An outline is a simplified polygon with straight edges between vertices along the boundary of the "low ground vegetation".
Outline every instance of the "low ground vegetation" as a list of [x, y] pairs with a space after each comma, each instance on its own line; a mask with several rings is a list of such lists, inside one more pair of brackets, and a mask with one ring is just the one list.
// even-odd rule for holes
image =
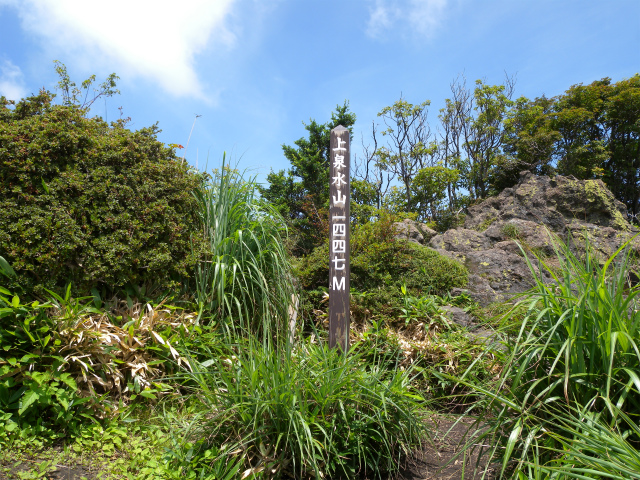
[[539, 261], [540, 272], [545, 267], [553, 282], [538, 274], [535, 288], [513, 308], [520, 313], [519, 329], [516, 333], [510, 323], [510, 341], [506, 342], [507, 352], [499, 380], [490, 387], [460, 377], [458, 381], [483, 394], [485, 404], [467, 446], [488, 445], [482, 453], [501, 464], [501, 473], [511, 478], [638, 478], [639, 467], [638, 460], [638, 405], [640, 389], [640, 356], [638, 348], [640, 329], [639, 288], [634, 279], [637, 266], [627, 244], [602, 264], [588, 246], [580, 258], [565, 245], [557, 244], [557, 259], [561, 266], [559, 271]]
[[[201, 261], [215, 272], [226, 267], [231, 256], [224, 253], [247, 247], [247, 255], [234, 255], [235, 267], [223, 283], [200, 281], [199, 300], [166, 299], [139, 303], [136, 299], [104, 301], [98, 297], [74, 298], [70, 289], [28, 302], [3, 287], [0, 297], [2, 324], [2, 425], [3, 463], [7, 478], [39, 478], [67, 464], [80, 473], [108, 478], [181, 478], [374, 477], [393, 473], [413, 451], [430, 441], [428, 417], [438, 410], [478, 419], [468, 433], [470, 453], [479, 444], [494, 447], [479, 454], [484, 469], [496, 469], [508, 478], [598, 478], [605, 474], [635, 479], [638, 441], [638, 286], [631, 283], [632, 260], [623, 249], [603, 265], [590, 256], [578, 257], [560, 244], [557, 251], [562, 270], [552, 283], [540, 279], [535, 290], [513, 307], [482, 309], [466, 297], [428, 294], [401, 284], [391, 307], [354, 316], [353, 349], [347, 357], [326, 349], [321, 330], [324, 304], [320, 304], [291, 344], [281, 303], [290, 304], [289, 262], [278, 236], [285, 232], [272, 215], [260, 216], [260, 199], [234, 194], [251, 186], [236, 172], [225, 167], [211, 179], [211, 198], [240, 198], [234, 206], [258, 216], [242, 215], [246, 225], [236, 224], [225, 239], [244, 244], [215, 251]], [[441, 306], [454, 304], [465, 308], [497, 328], [503, 347], [493, 349], [470, 338], [465, 329], [453, 323]], [[375, 289], [354, 294], [354, 312], [367, 310], [360, 298], [375, 294]], [[4, 279], [17, 274], [6, 261], [1, 262]], [[254, 276], [259, 257], [270, 259], [259, 269], [266, 277]], [[260, 308], [249, 313], [238, 309], [243, 301]], [[253, 236], [243, 237], [244, 226], [253, 226]], [[603, 448], [613, 448], [616, 455], [603, 457]], [[264, 220], [262, 234], [251, 222]], [[264, 287], [276, 281], [284, 282], [282, 288]], [[233, 288], [234, 283], [254, 288]]]
[[[159, 471], [143, 470], [141, 478], [167, 478], [180, 469], [214, 478], [244, 474], [256, 477], [326, 475], [351, 476], [396, 471], [404, 458], [428, 438], [424, 423], [423, 398], [412, 384], [413, 370], [388, 369], [357, 354], [343, 356], [303, 336], [293, 345], [285, 328], [293, 283], [281, 236], [285, 231], [277, 216], [253, 194], [255, 186], [225, 165], [197, 195], [206, 230], [207, 250], [195, 272], [196, 293], [192, 299], [167, 298], [138, 302], [139, 298], [104, 302], [99, 296], [75, 298], [70, 284], [61, 295], [51, 290], [44, 296], [17, 294], [3, 287], [0, 296], [0, 308], [3, 357], [1, 395], [4, 451], [11, 455], [3, 460], [12, 474], [23, 475], [20, 465], [31, 462], [26, 444], [36, 437], [52, 458], [81, 447], [86, 456], [97, 446], [88, 429], [92, 422], [114, 433], [114, 445], [105, 440], [103, 453], [115, 455], [128, 444], [119, 437], [129, 435], [128, 419], [155, 432], [149, 440], [174, 453], [155, 457], [145, 441], [140, 448]], [[123, 452], [114, 474], [131, 470], [132, 461]], [[156, 417], [137, 419], [142, 405], [155, 405]], [[2, 278], [12, 279], [19, 274], [3, 258]], [[43, 475], [56, 466], [45, 459], [37, 463]], [[12, 458], [23, 458], [22, 464], [8, 462]]]

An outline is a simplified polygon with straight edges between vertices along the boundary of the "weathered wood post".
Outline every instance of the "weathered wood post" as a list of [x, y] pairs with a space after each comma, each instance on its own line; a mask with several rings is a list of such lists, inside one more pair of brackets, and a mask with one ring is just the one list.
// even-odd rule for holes
[[341, 125], [331, 130], [330, 143], [330, 265], [329, 290], [329, 344], [330, 348], [339, 347], [346, 353], [349, 348], [350, 306], [350, 275], [349, 250], [350, 228], [350, 131]]

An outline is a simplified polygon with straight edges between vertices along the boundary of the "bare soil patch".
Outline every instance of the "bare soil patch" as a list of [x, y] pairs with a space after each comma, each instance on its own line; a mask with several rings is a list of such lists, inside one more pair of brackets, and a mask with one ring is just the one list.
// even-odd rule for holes
[[[471, 423], [469, 420], [456, 422], [455, 418], [442, 415], [437, 415], [432, 419], [434, 436], [432, 445], [428, 445], [420, 452], [416, 452], [415, 458], [408, 460], [406, 467], [400, 473], [399, 480], [478, 480], [482, 477], [486, 464], [486, 459], [482, 458], [479, 463], [477, 451], [472, 454], [462, 454], [454, 460], [455, 456], [463, 450]], [[490, 480], [496, 477], [494, 469], [490, 469], [485, 479]]]

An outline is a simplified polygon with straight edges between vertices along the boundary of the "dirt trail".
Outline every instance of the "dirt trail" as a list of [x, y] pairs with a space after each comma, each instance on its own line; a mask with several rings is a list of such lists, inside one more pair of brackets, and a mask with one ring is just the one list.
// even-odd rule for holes
[[[478, 458], [476, 454], [469, 456], [461, 455], [449, 465], [448, 464], [462, 448], [470, 423], [466, 422], [455, 423], [455, 419], [444, 416], [438, 416], [433, 419], [434, 423], [434, 444], [426, 447], [416, 455], [415, 459], [411, 460], [401, 473], [398, 480], [481, 480], [486, 463], [481, 462], [478, 474], [474, 472]], [[491, 469], [484, 479], [488, 480], [495, 478], [495, 473]]]

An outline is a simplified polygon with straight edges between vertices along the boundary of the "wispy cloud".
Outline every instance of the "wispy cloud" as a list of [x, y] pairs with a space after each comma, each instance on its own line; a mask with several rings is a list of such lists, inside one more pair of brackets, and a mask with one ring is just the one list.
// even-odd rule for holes
[[23, 74], [20, 68], [8, 60], [5, 60], [0, 63], [0, 96], [4, 96], [10, 100], [19, 100], [26, 96], [27, 92]]
[[180, 2], [173, 0], [112, 0], [108, 2], [100, 2], [81, 0], [0, 0], [4, 4], [17, 8], [24, 29], [41, 38], [52, 52], [64, 58], [74, 57], [79, 63], [95, 70], [98, 66], [109, 65], [110, 69], [126, 70], [127, 74], [138, 75], [155, 81], [166, 91], [178, 97], [194, 97], [205, 98], [204, 88], [198, 76], [195, 65], [197, 54], [212, 45], [224, 48], [234, 45], [235, 37], [224, 25], [234, 0], [192, 0]]
[[443, 22], [448, 0], [405, 0], [392, 3], [384, 0], [374, 0], [373, 5], [370, 9], [370, 14], [367, 26], [367, 34], [373, 38], [384, 38], [390, 31], [395, 30], [405, 33], [410, 33], [424, 37], [432, 37]]

